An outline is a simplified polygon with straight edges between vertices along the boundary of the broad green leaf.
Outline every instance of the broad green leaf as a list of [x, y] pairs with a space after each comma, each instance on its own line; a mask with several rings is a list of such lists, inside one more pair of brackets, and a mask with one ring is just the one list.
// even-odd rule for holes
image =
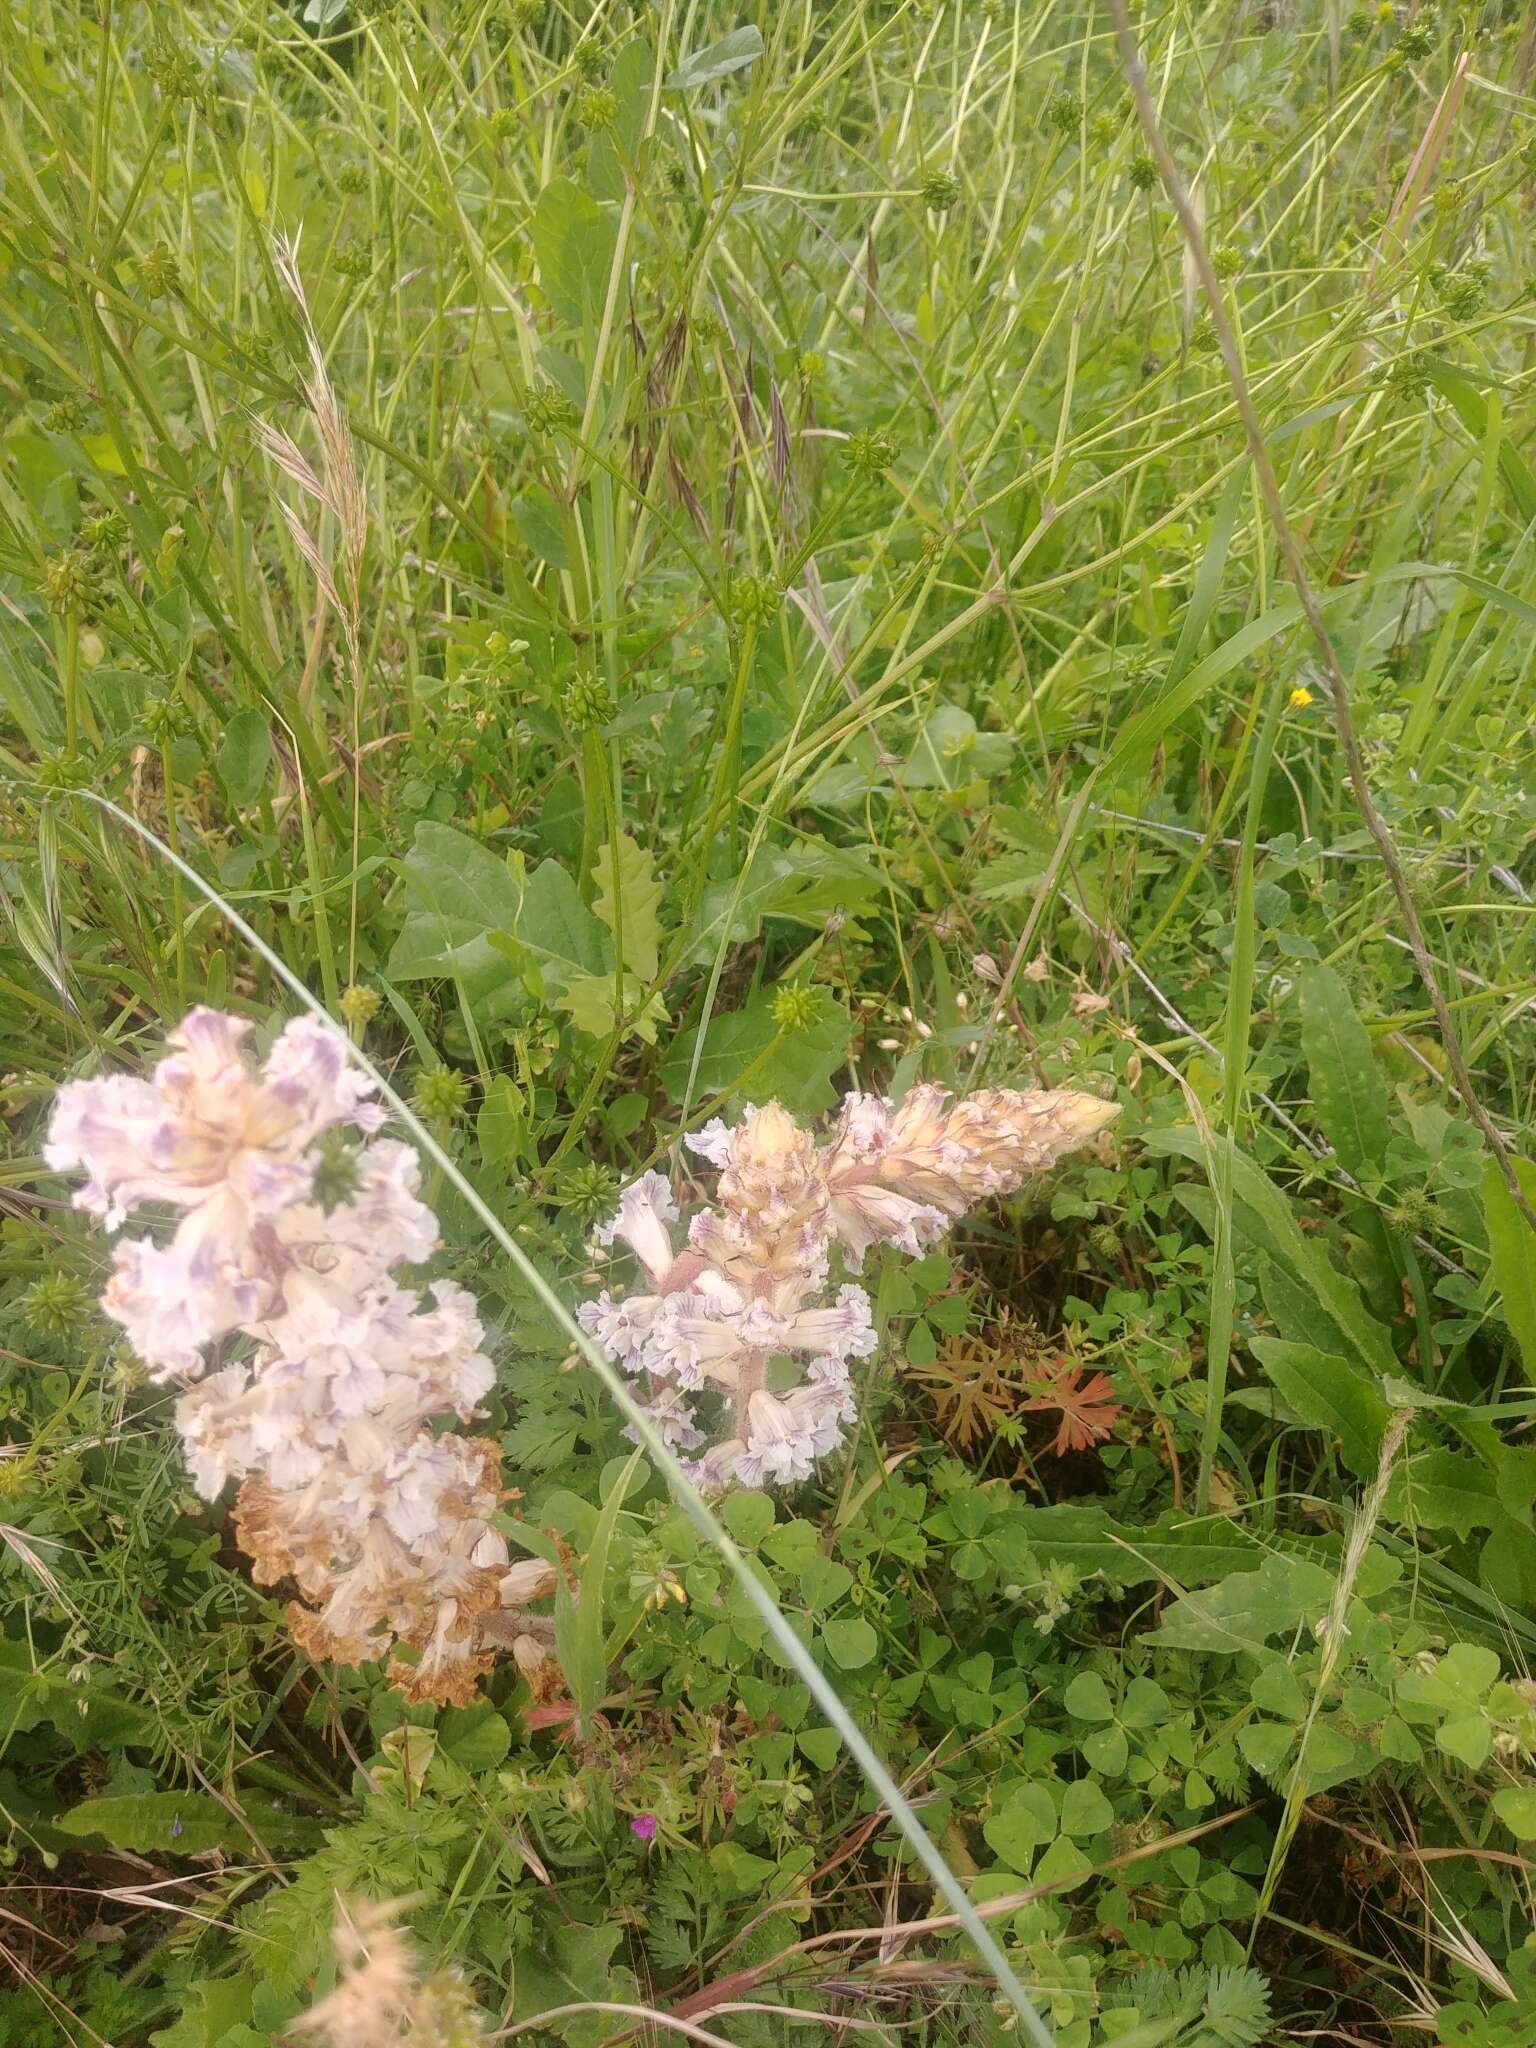
[[626, 1931], [616, 1918], [603, 1925], [555, 1921], [542, 1942], [517, 1954], [511, 2019], [522, 2023], [543, 2013], [573, 2005], [578, 2010], [547, 2022], [542, 2030], [575, 2048], [595, 2048], [614, 2034], [614, 2016], [589, 2010], [594, 1999], [633, 2005], [638, 1987], [633, 1972], [614, 1959]]
[[1100, 1833], [1112, 1825], [1114, 1818], [1113, 1809], [1098, 1784], [1090, 1777], [1070, 1781], [1063, 1789], [1059, 1825], [1062, 1833], [1080, 1839]]
[[1249, 1346], [1284, 1399], [1307, 1426], [1323, 1430], [1338, 1444], [1346, 1466], [1361, 1479], [1375, 1476], [1382, 1438], [1390, 1416], [1389, 1407], [1360, 1368], [1345, 1359], [1279, 1338], [1257, 1337]]
[[1495, 1793], [1492, 1803], [1494, 1811], [1503, 1824], [1519, 1839], [1525, 1841], [1536, 1840], [1536, 1789], [1525, 1786], [1508, 1786]]
[[[1369, 1312], [1357, 1288], [1334, 1267], [1323, 1247], [1304, 1235], [1285, 1196], [1252, 1161], [1238, 1151], [1229, 1138], [1212, 1137], [1209, 1150], [1217, 1155], [1224, 1145], [1231, 1149], [1232, 1186], [1241, 1240], [1286, 1267], [1292, 1278], [1310, 1293], [1344, 1340], [1344, 1348], [1380, 1375], [1398, 1370], [1388, 1332]], [[1207, 1148], [1198, 1131], [1182, 1125], [1143, 1133], [1142, 1143], [1150, 1152], [1182, 1156], [1208, 1170]], [[1195, 1213], [1202, 1214], [1202, 1204], [1197, 1200], [1187, 1203]]]
[[493, 1077], [486, 1090], [476, 1121], [476, 1137], [483, 1162], [492, 1166], [509, 1163], [517, 1158], [522, 1150], [526, 1128], [526, 1112], [521, 1092], [509, 1075], [501, 1074]]
[[55, 1825], [64, 1833], [85, 1837], [99, 1836], [115, 1847], [137, 1852], [191, 1856], [222, 1848], [249, 1847], [249, 1836], [238, 1815], [268, 1848], [314, 1848], [324, 1841], [321, 1822], [281, 1812], [270, 1801], [247, 1797], [226, 1807], [209, 1794], [159, 1791], [104, 1796], [82, 1802], [58, 1817]]
[[1484, 1463], [1469, 1455], [1443, 1448], [1427, 1450], [1398, 1464], [1387, 1497], [1387, 1513], [1409, 1528], [1448, 1529], [1463, 1539], [1475, 1528], [1493, 1529], [1505, 1520], [1506, 1512], [1499, 1498], [1496, 1477]]
[[153, 2048], [214, 2048], [250, 2020], [258, 1982], [243, 1974], [231, 1977], [201, 1978], [187, 1985], [182, 1997], [182, 2008], [175, 2020], [148, 2036]]
[[753, 1490], [731, 1492], [725, 1497], [720, 1512], [728, 1530], [737, 1543], [747, 1548], [756, 1548], [774, 1528], [776, 1511], [774, 1501], [768, 1494]]
[[[812, 1114], [831, 1107], [837, 1096], [829, 1080], [846, 1056], [851, 1027], [846, 1010], [825, 994], [818, 1015], [809, 1026], [785, 1034], [773, 1018], [773, 992], [764, 990], [741, 1010], [714, 1017], [707, 1028], [694, 1094], [695, 1102], [740, 1090], [747, 1100], [777, 1099], [794, 1114]], [[662, 1062], [661, 1075], [671, 1100], [681, 1103], [687, 1086], [697, 1033], [685, 1033]]]
[[617, 242], [617, 218], [571, 179], [557, 176], [543, 189], [535, 206], [530, 231], [544, 294], [561, 318], [577, 327], [586, 322], [595, 324], [604, 309]]
[[972, 714], [953, 705], [939, 705], [931, 712], [912, 749], [911, 756], [898, 773], [900, 781], [906, 787], [953, 789], [1001, 773], [1007, 766], [1014, 744], [1009, 735], [980, 731]]
[[[1518, 1345], [1528, 1378], [1536, 1384], [1536, 1239], [1507, 1186], [1498, 1162], [1490, 1158], [1485, 1167], [1482, 1184], [1483, 1210], [1489, 1238], [1492, 1275], [1502, 1299], [1504, 1318]], [[1528, 1201], [1536, 1208], [1536, 1163], [1523, 1159], [1511, 1162]]]
[[[528, 877], [514, 925], [505, 927], [495, 942], [497, 950], [534, 969], [537, 988], [545, 994], [584, 977], [611, 975], [611, 953], [602, 925], [582, 899], [573, 878], [556, 861], [546, 859]], [[508, 943], [507, 931], [515, 935]]]
[[1108, 1722], [1114, 1719], [1114, 1702], [1102, 1677], [1097, 1672], [1087, 1671], [1078, 1674], [1068, 1685], [1062, 1697], [1063, 1708], [1072, 1719], [1093, 1722]]
[[876, 1631], [868, 1621], [856, 1616], [834, 1618], [822, 1624], [821, 1635], [830, 1657], [843, 1670], [859, 1669], [870, 1663], [878, 1653], [879, 1643]]
[[437, 1730], [442, 1754], [465, 1771], [475, 1775], [492, 1770], [505, 1760], [510, 1748], [511, 1733], [504, 1715], [487, 1701], [467, 1707], [447, 1709]]
[[232, 802], [237, 808], [244, 809], [255, 803], [264, 785], [271, 757], [271, 745], [266, 714], [255, 707], [245, 707], [230, 716], [217, 755], [218, 771]]
[[1186, 1514], [1166, 1515], [1147, 1529], [1119, 1523], [1104, 1509], [1090, 1506], [1060, 1505], [1013, 1510], [1008, 1524], [1041, 1560], [1069, 1563], [1084, 1574], [1101, 1573], [1114, 1585], [1129, 1586], [1156, 1581], [1163, 1575], [1183, 1584], [1199, 1583], [1220, 1577], [1262, 1554], [1250, 1535], [1218, 1516], [1200, 1521]]
[[[614, 977], [610, 974], [574, 975], [550, 998], [554, 1006], [567, 1012], [576, 1028], [594, 1037], [607, 1038], [616, 1024]], [[643, 986], [635, 975], [623, 977], [622, 999], [631, 1030], [647, 1043], [655, 1043], [660, 1023], [665, 1022], [666, 1012], [659, 994], [646, 998]]]
[[1239, 1573], [1198, 1592], [1187, 1592], [1166, 1609], [1160, 1626], [1140, 1639], [1159, 1648], [1195, 1650], [1215, 1654], [1256, 1654], [1270, 1637], [1303, 1626], [1309, 1630], [1326, 1614], [1335, 1589], [1334, 1575], [1321, 1567], [1293, 1557], [1270, 1554], [1256, 1571]]
[[762, 55], [764, 48], [762, 35], [757, 26], [747, 25], [734, 30], [702, 50], [689, 54], [665, 80], [668, 90], [685, 91], [693, 90], [746, 67]]
[[1037, 1851], [1054, 1840], [1057, 1833], [1057, 1806], [1048, 1787], [1042, 1783], [1029, 1783], [1016, 1788], [986, 1822], [983, 1833], [988, 1845], [1016, 1871], [1028, 1875]]
[[764, 917], [780, 917], [797, 923], [819, 926], [836, 910], [856, 912], [877, 898], [885, 886], [879, 871], [855, 852], [834, 846], [759, 849], [745, 874], [729, 882], [713, 883], [703, 894], [688, 956], [697, 964], [711, 964], [723, 946], [748, 943], [758, 937]]
[[569, 552], [557, 505], [550, 493], [535, 483], [511, 503], [510, 516], [516, 532], [533, 555], [555, 568], [564, 569], [570, 567]]
[[1486, 1763], [1491, 1752], [1493, 1730], [1488, 1716], [1479, 1710], [1449, 1718], [1435, 1730], [1435, 1746], [1475, 1771]]
[[421, 821], [402, 867], [408, 910], [384, 971], [391, 981], [446, 977], [456, 980], [475, 1012], [493, 1016], [519, 1004], [523, 998], [515, 971], [493, 941], [493, 934], [509, 934], [518, 923], [523, 893], [519, 880], [504, 860], [468, 836], [440, 823]]
[[1331, 969], [1320, 965], [1304, 968], [1299, 979], [1301, 1041], [1310, 1074], [1312, 1098], [1318, 1120], [1341, 1165], [1358, 1182], [1368, 1186], [1378, 1183], [1385, 1163], [1389, 1133], [1387, 1092], [1369, 1037], [1357, 1015], [1343, 982]]
[[654, 874], [651, 854], [624, 833], [617, 839], [617, 860], [613, 843], [603, 842], [593, 873], [599, 889], [593, 905], [597, 916], [612, 934], [625, 968], [647, 983], [655, 978], [658, 961], [659, 924], [656, 913], [662, 890]]

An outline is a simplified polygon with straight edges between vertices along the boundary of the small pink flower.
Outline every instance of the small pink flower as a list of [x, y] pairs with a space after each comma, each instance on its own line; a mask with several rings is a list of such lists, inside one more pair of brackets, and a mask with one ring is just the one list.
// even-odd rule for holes
[[653, 1815], [648, 1813], [634, 1816], [630, 1822], [630, 1830], [635, 1837], [644, 1842], [650, 1842], [656, 1838], [658, 1827], [657, 1818]]

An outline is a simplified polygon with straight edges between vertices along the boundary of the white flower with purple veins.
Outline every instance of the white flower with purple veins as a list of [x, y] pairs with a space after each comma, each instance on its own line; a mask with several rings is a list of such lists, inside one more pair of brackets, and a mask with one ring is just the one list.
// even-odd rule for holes
[[616, 1301], [606, 1288], [597, 1298], [579, 1305], [576, 1311], [577, 1320], [614, 1362], [633, 1374], [650, 1368], [647, 1346], [661, 1305], [659, 1296], [636, 1296]]
[[[439, 1249], [437, 1218], [419, 1196], [420, 1166], [411, 1147], [383, 1139], [356, 1148], [352, 1192], [329, 1210], [313, 1198], [318, 1138], [339, 1124], [371, 1137], [383, 1120], [341, 1034], [307, 1017], [287, 1025], [260, 1069], [244, 1055], [247, 1022], [202, 1008], [187, 1017], [149, 1082], [116, 1077], [68, 1083], [56, 1101], [46, 1156], [54, 1167], [86, 1169], [75, 1202], [117, 1226], [135, 1205], [151, 1201], [181, 1212], [170, 1242], [121, 1241], [103, 1302], [156, 1376], [192, 1382], [175, 1410], [193, 1483], [209, 1499], [237, 1478], [236, 1525], [261, 1584], [294, 1578], [306, 1602], [290, 1625], [309, 1654], [362, 1662], [393, 1648], [419, 1654], [389, 1673], [408, 1698], [463, 1704], [496, 1652], [481, 1628], [506, 1562], [506, 1545], [488, 1522], [500, 1499], [496, 1443], [427, 1426], [448, 1413], [467, 1422], [495, 1381], [473, 1297], [450, 1280], [432, 1282], [429, 1301], [393, 1276]], [[638, 1250], [655, 1258], [665, 1232], [655, 1188], [641, 1188], [627, 1212]], [[236, 1336], [252, 1346], [245, 1364], [210, 1357], [213, 1345]]]
[[[676, 1385], [662, 1385], [651, 1399], [637, 1404], [668, 1446], [675, 1449], [694, 1450], [706, 1440], [698, 1425], [682, 1388]], [[639, 1441], [639, 1431], [629, 1424], [624, 1433], [632, 1441]]]
[[616, 1237], [629, 1246], [654, 1284], [661, 1285], [674, 1262], [674, 1251], [667, 1225], [676, 1221], [679, 1214], [664, 1176], [649, 1170], [622, 1192], [617, 1215], [597, 1231], [598, 1243], [609, 1247]]

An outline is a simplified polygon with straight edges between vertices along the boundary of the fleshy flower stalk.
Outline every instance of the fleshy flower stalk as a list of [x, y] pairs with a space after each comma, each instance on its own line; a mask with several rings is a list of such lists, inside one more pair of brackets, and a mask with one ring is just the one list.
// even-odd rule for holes
[[[179, 1218], [170, 1240], [121, 1239], [103, 1301], [155, 1379], [184, 1387], [175, 1412], [194, 1486], [208, 1500], [237, 1479], [235, 1526], [259, 1584], [291, 1580], [302, 1597], [288, 1608], [289, 1630], [310, 1656], [361, 1664], [393, 1651], [389, 1676], [409, 1699], [464, 1703], [503, 1647], [530, 1673], [547, 1660], [552, 1623], [522, 1610], [554, 1589], [551, 1568], [534, 1559], [513, 1568], [492, 1518], [501, 1500], [496, 1443], [430, 1426], [440, 1416], [468, 1422], [495, 1379], [473, 1298], [454, 1282], [400, 1285], [393, 1269], [423, 1263], [439, 1245], [436, 1217], [418, 1197], [419, 1163], [410, 1146], [374, 1136], [384, 1117], [339, 1033], [308, 1017], [289, 1023], [258, 1070], [245, 1055], [246, 1022], [203, 1007], [187, 1016], [150, 1081], [118, 1076], [69, 1082], [58, 1093], [44, 1156], [56, 1170], [86, 1170], [74, 1203], [115, 1228], [142, 1203], [168, 1206]], [[348, 1195], [328, 1208], [314, 1197], [320, 1135], [339, 1126], [359, 1134]]]
[[1088, 1142], [1118, 1114], [1117, 1105], [1075, 1092], [990, 1090], [953, 1102], [941, 1088], [921, 1084], [898, 1107], [879, 1097], [849, 1095], [829, 1139], [820, 1145], [777, 1103], [749, 1110], [733, 1130], [717, 1120], [687, 1142], [719, 1170], [718, 1205], [695, 1214], [681, 1248], [672, 1235], [679, 1214], [663, 1176], [650, 1171], [623, 1193], [617, 1215], [598, 1233], [601, 1245], [621, 1241], [635, 1254], [650, 1291], [617, 1297], [608, 1289], [578, 1309], [579, 1320], [619, 1365], [642, 1380], [646, 1412], [669, 1446], [703, 1453], [686, 1468], [704, 1489], [797, 1483], [840, 1441], [857, 1414], [850, 1365], [877, 1345], [869, 1297], [855, 1279], [834, 1280], [829, 1269], [834, 1248], [852, 1275], [877, 1240], [919, 1254], [980, 1200], [1009, 1192]]

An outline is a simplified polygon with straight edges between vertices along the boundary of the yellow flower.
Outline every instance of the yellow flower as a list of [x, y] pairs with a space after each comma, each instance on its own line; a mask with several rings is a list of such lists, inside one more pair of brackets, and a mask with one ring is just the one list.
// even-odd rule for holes
[[1297, 686], [1290, 691], [1288, 701], [1290, 707], [1294, 710], [1303, 710], [1313, 702], [1313, 693], [1304, 686]]

